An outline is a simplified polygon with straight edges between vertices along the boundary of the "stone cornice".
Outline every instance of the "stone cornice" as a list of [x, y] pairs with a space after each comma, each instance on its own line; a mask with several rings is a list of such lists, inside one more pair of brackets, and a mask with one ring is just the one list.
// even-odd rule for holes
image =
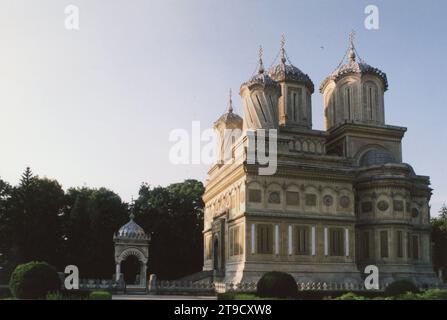
[[298, 212], [277, 212], [270, 210], [266, 212], [262, 211], [255, 211], [245, 212], [245, 216], [250, 217], [257, 217], [261, 218], [263, 217], [279, 219], [284, 218], [290, 218], [308, 220], [334, 221], [355, 222], [357, 217], [353, 216], [341, 215], [340, 214], [336, 216], [332, 215], [326, 215], [314, 214]]
[[413, 229], [422, 230], [420, 231], [430, 230], [431, 228], [430, 224], [425, 225], [421, 225], [421, 224], [416, 225], [409, 220], [386, 219], [358, 219], [357, 223], [355, 224], [358, 226], [376, 226], [393, 225], [397, 225], [410, 227]]
[[210, 180], [206, 186], [205, 192], [202, 198], [205, 203], [229, 187], [231, 184], [245, 176], [245, 169], [243, 164], [238, 164], [235, 166], [230, 165], [222, 170], [219, 175]]
[[279, 127], [278, 132], [278, 136], [279, 138], [283, 137], [285, 138], [296, 137], [301, 137], [306, 136], [320, 138], [324, 139], [328, 137], [328, 132], [326, 131], [312, 129], [308, 129], [297, 126], [284, 125]]
[[348, 134], [359, 136], [362, 136], [370, 138], [373, 136], [376, 138], [384, 138], [396, 140], [400, 142], [408, 128], [398, 126], [384, 125], [377, 125], [364, 123], [360, 123], [348, 120], [343, 123], [329, 130], [329, 134], [328, 141], [334, 141]]
[[[283, 163], [279, 163], [277, 170], [274, 177], [293, 178], [298, 178], [318, 180], [326, 181], [331, 180], [337, 181], [352, 182], [355, 176], [353, 171], [349, 170], [343, 170], [320, 166], [301, 164], [291, 163], [287, 164]], [[250, 176], [257, 175], [259, 166], [257, 165], [246, 165], [247, 172]]]
[[428, 197], [430, 197], [433, 189], [430, 188], [428, 182], [424, 183], [416, 183], [411, 177], [393, 176], [383, 177], [385, 176], [372, 176], [370, 177], [365, 177], [360, 180], [356, 180], [355, 189], [358, 191], [367, 190], [373, 188], [388, 188], [393, 187], [404, 188], [408, 190], [413, 196], [418, 195]]

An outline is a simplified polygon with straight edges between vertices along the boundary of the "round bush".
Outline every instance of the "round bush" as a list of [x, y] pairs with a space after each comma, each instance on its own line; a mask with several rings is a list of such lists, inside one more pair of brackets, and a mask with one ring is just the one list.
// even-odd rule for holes
[[10, 279], [9, 286], [10, 290], [14, 297], [21, 299], [36, 299], [45, 298], [48, 293], [59, 291], [61, 287], [61, 282], [59, 277], [55, 268], [45, 262], [29, 262], [29, 263], [18, 265], [12, 274]]
[[295, 279], [291, 275], [286, 273], [273, 271], [268, 273], [264, 274], [257, 284], [257, 295], [260, 297], [285, 298], [291, 298], [296, 297], [298, 292], [298, 288]]
[[385, 288], [385, 295], [388, 296], [396, 296], [407, 293], [408, 292], [413, 293], [417, 293], [420, 291], [419, 290], [415, 284], [409, 280], [397, 280], [399, 281], [395, 281], [389, 285]]
[[112, 299], [112, 295], [110, 292], [104, 291], [94, 291], [90, 293], [89, 298], [89, 299], [94, 300], [110, 300]]

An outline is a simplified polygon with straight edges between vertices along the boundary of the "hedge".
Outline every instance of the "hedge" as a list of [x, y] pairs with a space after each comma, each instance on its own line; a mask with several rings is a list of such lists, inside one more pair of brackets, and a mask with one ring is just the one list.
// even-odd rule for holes
[[258, 282], [257, 287], [257, 296], [261, 297], [282, 298], [295, 298], [298, 292], [298, 288], [295, 279], [289, 274], [282, 272], [273, 271], [264, 274]]
[[41, 299], [46, 297], [49, 292], [56, 292], [60, 290], [61, 284], [58, 274], [55, 268], [45, 262], [40, 262], [35, 261], [23, 264], [17, 266], [11, 276], [9, 284], [10, 291], [15, 298], [22, 299]]

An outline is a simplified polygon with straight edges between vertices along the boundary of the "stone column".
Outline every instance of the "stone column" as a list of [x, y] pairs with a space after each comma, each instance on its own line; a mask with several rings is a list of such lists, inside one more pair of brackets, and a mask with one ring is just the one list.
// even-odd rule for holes
[[116, 281], [119, 281], [120, 277], [120, 262], [116, 262], [116, 276], [115, 274]]
[[155, 274], [151, 274], [149, 279], [148, 286], [148, 291], [151, 293], [156, 293], [157, 285], [157, 278]]
[[146, 286], [147, 276], [146, 274], [147, 270], [147, 266], [145, 262], [143, 262], [141, 263], [140, 274], [140, 285], [145, 286]]

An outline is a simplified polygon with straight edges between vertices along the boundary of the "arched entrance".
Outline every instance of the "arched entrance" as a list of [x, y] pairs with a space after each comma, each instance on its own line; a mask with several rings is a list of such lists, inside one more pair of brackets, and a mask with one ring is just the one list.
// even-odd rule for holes
[[121, 252], [121, 254], [116, 258], [116, 262], [117, 274], [124, 279], [127, 288], [139, 288], [146, 287], [147, 271], [147, 259], [142, 251], [138, 248], [134, 247], [130, 247]]
[[121, 271], [123, 274], [124, 280], [126, 284], [131, 285], [139, 285], [141, 264], [139, 260], [136, 256], [130, 255], [132, 256], [128, 256], [125, 260], [121, 262]]

